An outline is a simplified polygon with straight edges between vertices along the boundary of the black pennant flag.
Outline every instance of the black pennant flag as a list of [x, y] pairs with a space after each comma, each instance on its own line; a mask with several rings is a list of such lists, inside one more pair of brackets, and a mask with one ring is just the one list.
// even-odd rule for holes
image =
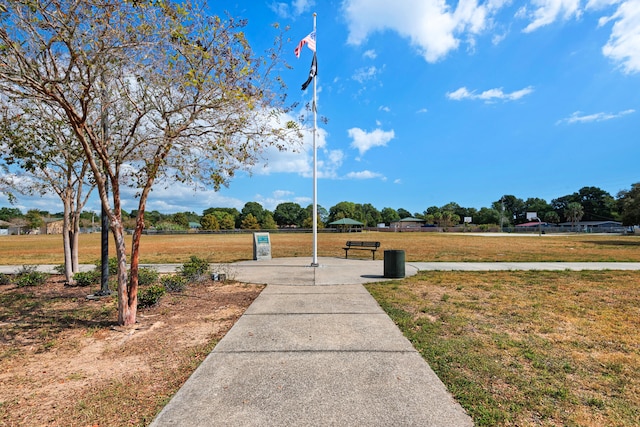
[[302, 84], [302, 90], [306, 90], [309, 85], [317, 74], [317, 66], [316, 53], [314, 53], [314, 54], [310, 70], [308, 79]]

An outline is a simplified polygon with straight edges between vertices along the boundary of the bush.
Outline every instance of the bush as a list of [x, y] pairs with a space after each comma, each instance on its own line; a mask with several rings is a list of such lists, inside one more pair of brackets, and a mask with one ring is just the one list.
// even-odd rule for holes
[[29, 266], [25, 265], [18, 273], [14, 283], [19, 287], [34, 286], [41, 285], [45, 283], [49, 275], [48, 274], [36, 271], [36, 266]]
[[101, 272], [96, 270], [88, 272], [78, 272], [74, 274], [73, 278], [75, 281], [77, 286], [83, 287], [101, 283]]
[[137, 303], [139, 308], [146, 308], [151, 307], [155, 305], [159, 302], [161, 298], [166, 292], [165, 288], [161, 285], [152, 285], [148, 287], [143, 289], [138, 292], [138, 301]]
[[197, 282], [201, 282], [207, 278], [209, 269], [209, 262], [196, 256], [191, 256], [189, 261], [183, 264], [183, 265], [179, 270], [182, 275], [189, 281]]
[[[118, 266], [118, 262], [117, 257], [113, 257], [108, 259], [108, 273], [110, 277], [114, 277], [117, 276]], [[99, 272], [101, 272], [102, 261], [103, 260], [99, 259], [94, 262], [96, 266], [95, 270]]]
[[187, 282], [185, 277], [180, 275], [166, 275], [168, 276], [163, 276], [160, 280], [162, 284], [168, 292], [181, 292], [185, 289]]
[[11, 278], [9, 275], [2, 273], [0, 273], [0, 285], [7, 285], [11, 284]]
[[159, 273], [155, 270], [150, 268], [139, 268], [138, 273], [138, 282], [139, 286], [146, 286], [154, 284], [158, 281], [159, 277]]

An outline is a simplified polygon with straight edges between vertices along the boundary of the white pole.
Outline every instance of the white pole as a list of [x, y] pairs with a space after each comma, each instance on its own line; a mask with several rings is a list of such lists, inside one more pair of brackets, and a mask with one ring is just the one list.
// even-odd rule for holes
[[[317, 112], [316, 97], [317, 93], [316, 82], [316, 75], [313, 78], [313, 102], [312, 106], [314, 115], [313, 134], [313, 215], [312, 219], [313, 239], [313, 258], [311, 266], [315, 267], [319, 266], [317, 254], [317, 148], [316, 144], [317, 122]], [[316, 12], [313, 15], [313, 31], [316, 32]], [[316, 36], [316, 52], [313, 53], [317, 56], [317, 33]]]

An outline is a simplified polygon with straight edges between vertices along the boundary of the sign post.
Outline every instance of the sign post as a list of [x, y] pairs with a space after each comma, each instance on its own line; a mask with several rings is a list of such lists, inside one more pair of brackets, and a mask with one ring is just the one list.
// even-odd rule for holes
[[268, 232], [257, 232], [253, 234], [253, 250], [254, 260], [271, 260], [271, 251], [270, 236]]

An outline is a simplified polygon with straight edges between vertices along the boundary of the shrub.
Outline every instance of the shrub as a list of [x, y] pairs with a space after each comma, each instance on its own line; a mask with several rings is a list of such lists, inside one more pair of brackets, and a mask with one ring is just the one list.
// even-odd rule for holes
[[54, 271], [58, 274], [62, 275], [65, 274], [65, 265], [63, 264], [59, 264], [54, 267]]
[[75, 273], [73, 277], [75, 281], [77, 286], [83, 287], [101, 283], [100, 282], [101, 278], [101, 272], [96, 270], [88, 272], [79, 272]]
[[0, 273], [0, 285], [7, 285], [11, 284], [11, 278], [9, 275], [2, 273]]
[[18, 273], [14, 283], [19, 287], [34, 286], [41, 285], [45, 283], [49, 275], [48, 274], [36, 271], [36, 266], [31, 266], [25, 265]]
[[146, 286], [154, 284], [158, 281], [159, 277], [159, 273], [155, 270], [150, 268], [146, 268], [142, 267], [144, 268], [139, 268], [138, 273], [138, 282], [139, 286]]
[[165, 275], [160, 280], [162, 284], [168, 292], [181, 292], [185, 289], [187, 282], [185, 277], [180, 275]]
[[140, 290], [138, 294], [138, 308], [144, 308], [151, 307], [157, 304], [161, 298], [166, 292], [165, 288], [161, 285], [152, 285]]
[[179, 270], [184, 277], [189, 281], [200, 282], [206, 279], [208, 274], [209, 268], [209, 262], [196, 256], [191, 256], [189, 261], [183, 264], [183, 265]]

